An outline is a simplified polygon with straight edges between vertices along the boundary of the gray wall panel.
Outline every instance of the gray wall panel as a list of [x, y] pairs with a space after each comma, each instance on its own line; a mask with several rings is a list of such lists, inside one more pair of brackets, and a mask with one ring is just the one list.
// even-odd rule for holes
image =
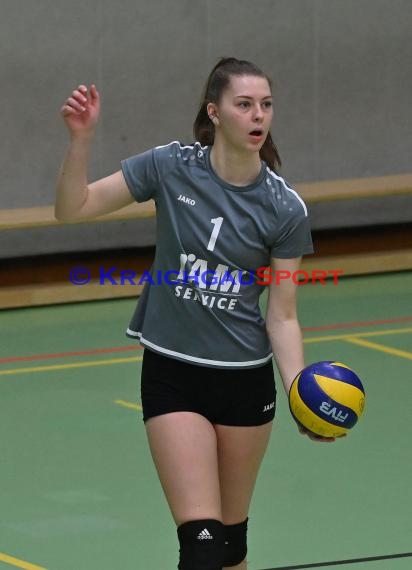
[[412, 57], [412, 45], [410, 33], [412, 21], [412, 3], [407, 1], [365, 0], [331, 0], [318, 3], [319, 31], [319, 162], [318, 179], [342, 178], [401, 173], [411, 170], [410, 150], [412, 141], [412, 114], [406, 103], [406, 99], [412, 96], [412, 74], [408, 71]]
[[25, 207], [47, 205], [53, 202], [53, 186], [59, 162], [64, 148], [62, 126], [58, 112], [62, 102], [72, 85], [77, 85], [78, 77], [95, 75], [99, 66], [100, 50], [94, 47], [99, 44], [99, 28], [95, 25], [96, 13], [96, 3], [75, 2], [76, 6], [60, 1], [44, 0], [28, 3], [21, 0], [2, 0], [0, 27], [0, 75], [2, 79], [0, 102], [2, 110], [2, 137], [0, 159], [0, 169], [3, 187], [0, 207]]
[[[1, 208], [39, 206], [53, 203], [56, 174], [67, 143], [67, 135], [59, 115], [60, 104], [80, 82], [96, 83], [101, 91], [103, 105], [90, 167], [90, 180], [118, 169], [120, 159], [155, 145], [177, 139], [187, 142], [192, 141], [192, 123], [206, 76], [218, 57], [231, 54], [256, 61], [273, 77], [276, 109], [273, 133], [284, 162], [283, 174], [292, 182], [394, 174], [411, 171], [412, 117], [410, 110], [412, 88], [410, 31], [412, 27], [412, 2], [408, 0], [261, 0], [254, 2], [243, 0], [184, 0], [147, 2], [142, 0], [124, 0], [116, 5], [108, 0], [73, 1], [68, 4], [60, 0], [2, 0], [0, 21], [2, 137], [0, 163], [2, 177]], [[75, 236], [68, 231], [66, 240], [43, 240], [40, 249], [70, 251], [86, 242], [94, 248], [107, 247], [100, 232], [89, 232], [85, 226], [79, 226]], [[14, 249], [24, 255], [25, 246], [13, 231], [0, 241], [0, 258]], [[136, 235], [123, 227], [124, 239], [130, 243]], [[33, 251], [28, 233], [26, 252]]]
[[49, 228], [37, 228], [0, 232], [0, 250], [2, 259], [17, 257], [41, 255], [51, 253], [85, 251], [102, 251], [119, 248], [131, 248], [152, 246], [155, 242], [156, 236], [156, 226], [154, 218], [138, 220], [106, 223], [102, 224], [96, 223], [81, 225], [60, 225]]
[[102, 81], [102, 94], [104, 102], [102, 152], [105, 168], [118, 169], [120, 159], [159, 144], [164, 144], [176, 140], [192, 141], [192, 123], [200, 97], [204, 72], [203, 65], [206, 33], [205, 10], [202, 3], [184, 0], [172, 4], [167, 0], [160, 0], [151, 4], [128, 2], [128, 10], [119, 10], [117, 5], [106, 1], [104, 14], [105, 22], [102, 40], [102, 47], [104, 66]]
[[338, 201], [332, 206], [326, 202], [314, 204], [309, 204], [308, 209], [310, 221], [312, 229], [317, 230], [363, 227], [377, 225], [404, 223], [412, 223], [412, 195], [410, 196], [400, 196], [376, 198], [364, 198], [357, 200]]

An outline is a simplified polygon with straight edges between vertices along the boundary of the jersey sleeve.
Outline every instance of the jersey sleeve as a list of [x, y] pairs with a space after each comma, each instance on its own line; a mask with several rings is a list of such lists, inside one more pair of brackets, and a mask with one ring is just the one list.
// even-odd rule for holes
[[128, 187], [132, 195], [137, 202], [144, 202], [150, 199], [155, 199], [158, 186], [158, 175], [155, 160], [154, 149], [149, 150], [121, 161], [121, 167]]
[[271, 249], [271, 257], [288, 259], [300, 257], [306, 254], [310, 254], [314, 252], [309, 222], [308, 218], [303, 213], [298, 216], [294, 216], [289, 221], [282, 229]]

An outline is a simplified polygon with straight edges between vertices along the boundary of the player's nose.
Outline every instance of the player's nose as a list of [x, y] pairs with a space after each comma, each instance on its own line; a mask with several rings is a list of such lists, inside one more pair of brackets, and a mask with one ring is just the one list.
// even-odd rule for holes
[[253, 116], [254, 121], [258, 122], [262, 121], [264, 116], [263, 111], [260, 104], [256, 104], [254, 107], [254, 111]]

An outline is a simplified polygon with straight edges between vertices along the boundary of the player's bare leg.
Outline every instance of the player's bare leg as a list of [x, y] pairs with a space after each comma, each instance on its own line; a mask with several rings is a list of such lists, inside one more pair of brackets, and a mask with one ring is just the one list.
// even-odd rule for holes
[[175, 412], [154, 417], [145, 422], [150, 448], [159, 477], [173, 516], [177, 525], [193, 520], [206, 519], [222, 520], [217, 455], [217, 445], [216, 434], [212, 424], [205, 418], [198, 414], [190, 412]]
[[[272, 427], [272, 422], [260, 426], [252, 427], [236, 427], [215, 425], [217, 441], [219, 464], [219, 474], [223, 523], [228, 525], [240, 523], [247, 518], [250, 504], [259, 469], [268, 444]], [[232, 566], [227, 570], [246, 570], [247, 562], [245, 560], [236, 566]]]

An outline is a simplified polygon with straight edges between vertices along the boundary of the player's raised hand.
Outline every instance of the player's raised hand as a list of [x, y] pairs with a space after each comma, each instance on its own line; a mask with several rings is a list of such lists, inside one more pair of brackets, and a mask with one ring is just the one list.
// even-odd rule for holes
[[100, 97], [95, 85], [91, 85], [90, 90], [84, 85], [79, 85], [65, 101], [61, 109], [61, 114], [66, 125], [71, 135], [88, 136], [92, 135], [98, 120], [100, 109]]

